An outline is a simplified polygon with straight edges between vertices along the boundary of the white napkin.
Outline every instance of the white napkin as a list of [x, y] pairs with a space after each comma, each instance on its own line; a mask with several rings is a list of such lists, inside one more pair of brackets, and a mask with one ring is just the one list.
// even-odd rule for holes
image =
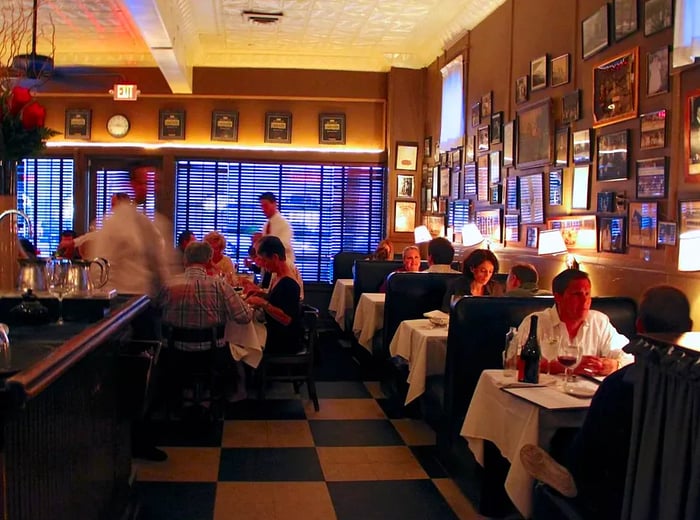
[[440, 310], [435, 310], [427, 312], [426, 312], [422, 315], [428, 319], [433, 318], [438, 318], [449, 319], [449, 314], [444, 312]]

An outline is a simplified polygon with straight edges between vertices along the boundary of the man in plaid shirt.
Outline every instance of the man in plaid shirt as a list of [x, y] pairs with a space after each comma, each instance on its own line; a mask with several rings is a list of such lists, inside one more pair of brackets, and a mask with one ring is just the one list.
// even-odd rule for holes
[[[206, 268], [212, 257], [213, 251], [210, 245], [204, 242], [194, 242], [187, 246], [184, 254], [185, 272], [171, 278], [160, 292], [158, 299], [162, 312], [163, 322], [175, 327], [197, 329], [207, 328], [217, 325], [223, 328], [227, 322], [232, 320], [241, 324], [250, 322], [253, 316], [253, 311], [240, 297], [228, 283], [219, 277], [214, 277], [206, 275]], [[209, 342], [199, 343], [185, 343], [175, 342], [174, 347], [179, 350], [188, 351], [199, 351], [208, 350], [211, 346]], [[216, 346], [225, 347], [225, 341], [222, 337]]]

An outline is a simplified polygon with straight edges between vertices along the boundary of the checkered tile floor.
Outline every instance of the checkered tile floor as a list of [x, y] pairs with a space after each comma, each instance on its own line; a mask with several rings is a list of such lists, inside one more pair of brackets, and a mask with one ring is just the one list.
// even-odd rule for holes
[[293, 394], [292, 385], [281, 383], [270, 390], [267, 401], [248, 400], [229, 405], [224, 421], [202, 429], [188, 429], [178, 422], [157, 424], [160, 433], [158, 445], [168, 453], [168, 460], [162, 463], [134, 461], [137, 474], [136, 490], [140, 503], [139, 520], [253, 520], [297, 519], [348, 520], [476, 519], [480, 517], [447, 474], [435, 455], [435, 435], [431, 428], [421, 421], [399, 417], [384, 397], [377, 382], [347, 381], [320, 381], [318, 385], [321, 411], [315, 412], [303, 389], [300, 398]]

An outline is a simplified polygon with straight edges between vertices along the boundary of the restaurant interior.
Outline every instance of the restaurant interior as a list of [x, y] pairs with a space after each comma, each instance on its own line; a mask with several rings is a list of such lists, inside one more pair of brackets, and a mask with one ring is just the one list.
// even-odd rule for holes
[[[73, 517], [166, 519], [281, 518], [583, 518], [573, 505], [526, 475], [515, 449], [527, 441], [546, 446], [557, 428], [581, 426], [591, 395], [549, 408], [499, 390], [489, 396], [481, 375], [500, 369], [505, 331], [552, 302], [468, 298], [453, 303], [448, 323], [428, 324], [423, 313], [439, 309], [449, 275], [391, 276], [384, 295], [377, 288], [399, 264], [403, 247], [418, 244], [424, 263], [430, 239], [445, 236], [454, 246], [456, 268], [473, 249], [487, 248], [498, 257], [500, 284], [514, 264], [526, 262], [538, 269], [540, 288], [550, 289], [554, 275], [574, 265], [590, 275], [594, 308], [606, 312], [619, 331], [633, 338], [637, 305], [647, 288], [665, 283], [684, 290], [695, 324], [700, 321], [700, 146], [700, 46], [700, 8], [698, 0], [350, 0], [327, 1], [271, 0], [3, 0], [0, 13], [2, 103], [13, 85], [30, 87], [31, 103], [45, 107], [44, 128], [55, 131], [37, 153], [17, 155], [2, 111], [0, 211], [20, 209], [33, 224], [0, 216], [0, 289], [17, 297], [17, 237], [30, 238], [45, 257], [57, 249], [62, 229], [73, 229], [80, 235], [102, 226], [112, 193], [129, 190], [128, 173], [136, 164], [150, 171], [146, 215], [163, 214], [172, 224], [171, 244], [187, 228], [200, 238], [215, 228], [227, 236], [226, 254], [242, 267], [254, 234], [266, 223], [257, 199], [262, 191], [274, 191], [296, 234], [292, 243], [304, 284], [304, 302], [320, 310], [314, 372], [320, 406], [316, 410], [306, 387], [275, 382], [263, 401], [249, 388], [249, 398], [228, 405], [224, 419], [193, 431], [156, 414], [157, 445], [168, 454], [167, 462], [132, 461], [119, 445], [125, 422], [117, 418], [109, 435], [86, 419], [94, 434], [71, 433], [85, 445], [79, 456], [89, 459], [92, 448], [109, 462], [77, 482], [62, 469], [48, 478], [18, 469], [26, 453], [24, 424], [46, 426], [48, 442], [67, 442], [42, 414], [69, 428], [44, 389], [75, 393], [90, 372], [79, 360], [86, 355], [101, 377], [110, 371], [87, 354], [109, 346], [148, 301], [120, 299], [111, 321], [57, 336], [67, 349], [60, 365], [71, 375], [69, 385], [52, 369], [19, 370], [5, 388], [21, 388], [22, 399], [7, 399], [6, 416], [28, 418], [3, 420], [4, 518], [49, 518], [57, 509]], [[669, 499], [639, 455], [643, 434], [635, 430], [623, 510], [625, 518], [694, 518], [700, 475], [686, 474], [682, 493]], [[524, 433], [517, 444], [487, 430], [473, 414], [488, 413], [487, 399], [532, 421], [505, 423]], [[653, 366], [644, 349], [698, 356], [700, 340], [690, 333], [682, 338], [655, 338], [634, 352]], [[75, 414], [108, 414], [113, 396], [92, 402], [88, 388]], [[365, 260], [384, 237], [394, 244], [396, 259], [378, 263]], [[678, 414], [668, 426], [700, 440], [696, 417], [689, 426]], [[661, 447], [654, 455], [665, 478], [678, 466]], [[700, 402], [695, 387], [677, 399], [695, 410]], [[43, 449], [29, 460], [38, 466], [59, 461]], [[95, 500], [62, 499], [97, 489]], [[67, 322], [88, 307], [67, 306]], [[690, 445], [683, 457], [700, 457]], [[0, 322], [9, 307], [0, 301]], [[39, 488], [41, 501], [26, 498]]]

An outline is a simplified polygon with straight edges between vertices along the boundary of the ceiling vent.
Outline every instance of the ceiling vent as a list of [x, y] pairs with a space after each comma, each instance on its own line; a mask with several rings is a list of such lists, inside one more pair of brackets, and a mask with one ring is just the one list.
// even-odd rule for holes
[[247, 11], [243, 11], [242, 14], [243, 19], [248, 23], [256, 25], [270, 25], [275, 24], [279, 22], [283, 16], [283, 12], [269, 12]]

